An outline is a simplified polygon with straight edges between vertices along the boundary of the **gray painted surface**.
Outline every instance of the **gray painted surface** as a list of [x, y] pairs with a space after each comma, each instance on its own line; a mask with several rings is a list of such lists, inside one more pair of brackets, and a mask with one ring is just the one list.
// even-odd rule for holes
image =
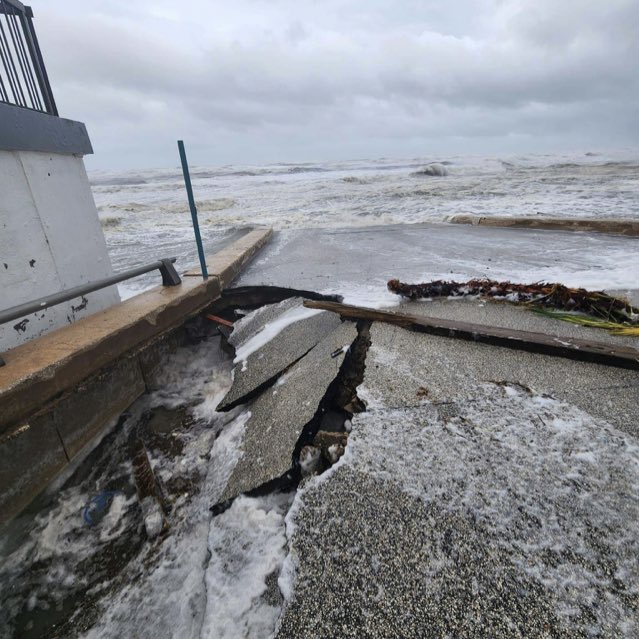
[[51, 153], [84, 155], [93, 153], [93, 149], [84, 123], [57, 117], [17, 106], [0, 103], [0, 149], [11, 151], [34, 151]]

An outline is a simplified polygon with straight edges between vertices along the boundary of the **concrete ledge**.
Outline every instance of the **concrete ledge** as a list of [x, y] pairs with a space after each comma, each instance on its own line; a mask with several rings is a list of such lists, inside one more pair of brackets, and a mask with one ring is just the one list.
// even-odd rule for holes
[[62, 393], [73, 389], [83, 380], [120, 357], [165, 332], [175, 328], [207, 306], [219, 296], [223, 287], [229, 284], [243, 266], [264, 244], [273, 232], [269, 229], [251, 232], [210, 258], [211, 269], [208, 281], [193, 277], [185, 277], [181, 285], [174, 287], [157, 287], [114, 306], [10, 350], [3, 354], [6, 365], [0, 368], [0, 434]]
[[3, 353], [6, 365], [0, 368], [0, 433], [66, 391], [73, 389], [83, 380], [145, 342], [181, 324], [213, 301], [222, 292], [217, 278], [213, 277], [205, 282], [191, 278], [185, 279], [182, 285], [175, 287], [158, 287], [114, 306]]
[[219, 297], [223, 286], [229, 284], [242, 267], [270, 237], [270, 229], [250, 233], [209, 259], [212, 267], [208, 281], [193, 277], [185, 278], [180, 286], [156, 288], [2, 354], [7, 364], [0, 368], [0, 525], [20, 512], [70, 461], [95, 440], [108, 424], [149, 388], [156, 386], [158, 369], [164, 354], [177, 346], [180, 327]]
[[631, 236], [639, 236], [639, 221], [618, 219], [577, 219], [524, 217], [520, 218], [500, 216], [455, 215], [446, 219], [447, 223], [464, 224], [499, 227], [527, 228], [536, 229], [582, 231], [619, 234]]
[[0, 149], [11, 151], [32, 151], [49, 153], [86, 155], [94, 152], [86, 128], [83, 123], [12, 105], [0, 104]]
[[[226, 288], [240, 272], [242, 268], [266, 243], [272, 235], [272, 229], [268, 228], [254, 230], [235, 242], [228, 248], [214, 255], [206, 257], [206, 264], [209, 275], [214, 274], [218, 279], [222, 289]], [[198, 267], [185, 273], [186, 277], [202, 277], [201, 268]]]

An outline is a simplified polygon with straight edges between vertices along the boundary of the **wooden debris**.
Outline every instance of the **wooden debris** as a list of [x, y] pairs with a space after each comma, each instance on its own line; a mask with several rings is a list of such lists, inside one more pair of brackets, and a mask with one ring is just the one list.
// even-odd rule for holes
[[137, 438], [133, 443], [131, 449], [133, 472], [139, 501], [148, 538], [152, 539], [168, 528], [168, 523], [165, 516], [163, 498], [148, 457], [147, 451], [141, 439]]
[[514, 302], [523, 302], [538, 306], [573, 312], [581, 312], [602, 319], [626, 323], [636, 323], [639, 316], [639, 310], [625, 300], [611, 296], [601, 291], [591, 291], [581, 288], [570, 288], [558, 283], [546, 283], [518, 284], [507, 281], [500, 282], [488, 279], [472, 279], [467, 282], [462, 282], [439, 280], [417, 284], [407, 284], [393, 278], [387, 285], [390, 291], [410, 299], [446, 297], [478, 296], [503, 299]]
[[233, 328], [234, 323], [218, 316], [212, 314], [208, 314], [204, 317], [209, 320], [219, 325], [229, 328]]
[[629, 369], [639, 370], [639, 350], [630, 347], [581, 339], [555, 336], [542, 333], [518, 330], [459, 321], [383, 311], [331, 302], [313, 301], [304, 301], [305, 307], [331, 311], [347, 319], [385, 322], [411, 330], [445, 337], [461, 339], [547, 355], [567, 358]]

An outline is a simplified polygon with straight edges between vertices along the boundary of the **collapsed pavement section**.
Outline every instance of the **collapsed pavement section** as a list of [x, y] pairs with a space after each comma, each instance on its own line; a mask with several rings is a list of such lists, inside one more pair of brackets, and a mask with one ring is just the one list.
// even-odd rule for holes
[[[31, 530], [24, 541], [16, 534], [5, 570], [15, 588], [2, 594], [3, 623], [32, 633], [54, 622], [61, 636], [115, 637], [134, 632], [151, 638], [171, 623], [183, 636], [310, 637], [615, 637], [636, 635], [639, 600], [639, 544], [633, 531], [639, 516], [639, 448], [637, 441], [639, 371], [409, 331], [380, 321], [349, 320], [331, 312], [309, 313], [301, 292], [255, 288], [220, 299], [207, 326], [236, 319], [230, 338], [218, 337], [179, 353], [181, 365], [167, 376], [168, 385], [141, 399], [58, 496], [22, 530]], [[497, 303], [444, 301], [404, 305], [397, 312], [459, 318], [491, 325], [552, 332], [565, 342], [593, 332]], [[162, 530], [149, 532], [131, 476], [129, 446], [140, 452], [139, 440], [145, 446], [165, 519]], [[74, 507], [95, 504], [85, 526]], [[66, 579], [54, 588], [44, 576], [60, 572]], [[636, 340], [609, 337], [608, 344], [636, 345]], [[216, 346], [232, 348], [234, 364]], [[96, 487], [104, 506], [90, 499]], [[80, 557], [69, 574], [61, 572]]]
[[308, 482], [298, 494], [288, 517], [290, 549], [283, 580], [287, 599], [276, 637], [629, 637], [639, 633], [639, 543], [633, 531], [639, 518], [639, 450], [636, 425], [639, 409], [634, 401], [605, 412], [621, 396], [634, 397], [639, 386], [638, 372], [411, 332], [398, 327], [374, 323], [360, 396], [367, 400], [367, 411], [354, 416], [346, 454], [330, 472]]

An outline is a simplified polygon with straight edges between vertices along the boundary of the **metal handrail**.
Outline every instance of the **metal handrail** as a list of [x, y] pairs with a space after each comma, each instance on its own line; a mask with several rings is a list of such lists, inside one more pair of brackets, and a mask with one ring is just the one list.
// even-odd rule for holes
[[19, 0], [0, 0], [0, 16], [4, 16], [4, 20], [0, 20], [0, 102], [27, 108], [57, 116], [58, 112], [33, 23], [33, 13], [31, 7], [23, 5]]
[[181, 279], [173, 265], [177, 258], [173, 257], [163, 259], [144, 266], [137, 267], [94, 282], [82, 285], [53, 294], [19, 305], [0, 311], [0, 325], [14, 320], [90, 293], [155, 270], [161, 270], [163, 286], [176, 286], [181, 284]]

